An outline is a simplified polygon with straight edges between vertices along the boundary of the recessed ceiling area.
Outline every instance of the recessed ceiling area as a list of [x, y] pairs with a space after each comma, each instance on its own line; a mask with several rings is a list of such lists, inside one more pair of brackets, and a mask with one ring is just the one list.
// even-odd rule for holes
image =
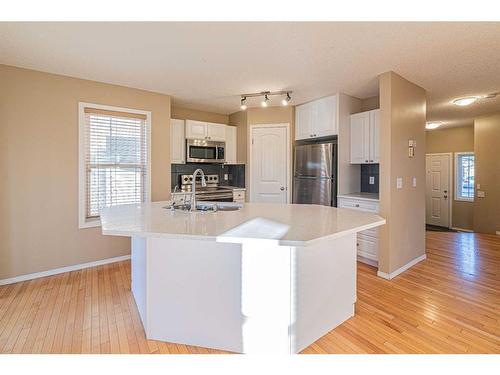
[[475, 116], [500, 109], [500, 97], [485, 99], [464, 107], [453, 105], [452, 100], [458, 97], [487, 94], [500, 91], [500, 23], [478, 23], [448, 22], [437, 23], [341, 22], [250, 22], [224, 23], [220, 22], [178, 23], [52, 23], [0, 23], [0, 63], [64, 75], [133, 87], [172, 95], [174, 105], [228, 114], [240, 110], [240, 94], [251, 92], [289, 90], [294, 92], [291, 104], [298, 104], [340, 91], [361, 98], [378, 95], [378, 74], [391, 70], [428, 90], [428, 121], [442, 121], [444, 127], [470, 124]]

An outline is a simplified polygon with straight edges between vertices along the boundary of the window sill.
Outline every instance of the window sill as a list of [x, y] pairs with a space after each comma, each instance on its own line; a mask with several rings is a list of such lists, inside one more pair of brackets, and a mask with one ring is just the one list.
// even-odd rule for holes
[[473, 203], [474, 201], [474, 199], [472, 198], [461, 198], [455, 197], [455, 199], [453, 200], [463, 202], [468, 202]]
[[95, 219], [97, 220], [81, 221], [79, 224], [79, 229], [84, 229], [96, 227], [100, 227], [101, 226], [101, 222], [100, 219]]

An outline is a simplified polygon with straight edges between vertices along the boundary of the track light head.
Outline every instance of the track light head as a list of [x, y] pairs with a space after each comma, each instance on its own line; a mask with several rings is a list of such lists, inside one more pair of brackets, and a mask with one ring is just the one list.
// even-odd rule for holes
[[262, 108], [263, 107], [267, 107], [268, 105], [269, 99], [267, 94], [266, 93], [265, 98], [261, 103]]
[[290, 93], [287, 92], [286, 95], [286, 97], [282, 99], [281, 103], [283, 106], [287, 106], [291, 99]]
[[241, 110], [246, 110], [247, 108], [246, 101], [246, 97], [243, 96], [241, 99], [241, 104], [240, 106]]

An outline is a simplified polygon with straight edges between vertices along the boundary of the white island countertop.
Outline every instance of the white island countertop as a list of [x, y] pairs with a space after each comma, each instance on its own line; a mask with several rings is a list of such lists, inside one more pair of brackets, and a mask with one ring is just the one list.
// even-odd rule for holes
[[240, 242], [250, 239], [268, 240], [283, 246], [308, 246], [319, 240], [340, 237], [385, 224], [385, 220], [378, 215], [352, 210], [317, 205], [245, 203], [242, 209], [235, 211], [203, 211], [191, 212], [179, 210], [173, 211], [164, 208], [169, 201], [108, 207], [102, 210], [101, 215], [102, 232], [106, 235], [133, 236], [148, 236], [228, 242]]

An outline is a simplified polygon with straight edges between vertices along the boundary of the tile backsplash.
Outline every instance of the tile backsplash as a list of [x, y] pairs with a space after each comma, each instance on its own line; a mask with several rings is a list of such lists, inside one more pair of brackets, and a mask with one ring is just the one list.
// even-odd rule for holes
[[[361, 192], [374, 193], [379, 193], [379, 164], [361, 164]], [[370, 185], [370, 177], [373, 177], [374, 183]]]
[[[180, 185], [180, 176], [184, 174], [192, 174], [196, 169], [201, 168], [205, 174], [215, 174], [219, 175], [219, 185], [227, 185], [239, 187], [245, 187], [245, 164], [233, 164], [229, 165], [217, 164], [185, 163], [187, 164], [171, 164], [171, 186], [172, 192], [176, 185]], [[228, 176], [228, 180], [223, 179], [226, 173]]]

